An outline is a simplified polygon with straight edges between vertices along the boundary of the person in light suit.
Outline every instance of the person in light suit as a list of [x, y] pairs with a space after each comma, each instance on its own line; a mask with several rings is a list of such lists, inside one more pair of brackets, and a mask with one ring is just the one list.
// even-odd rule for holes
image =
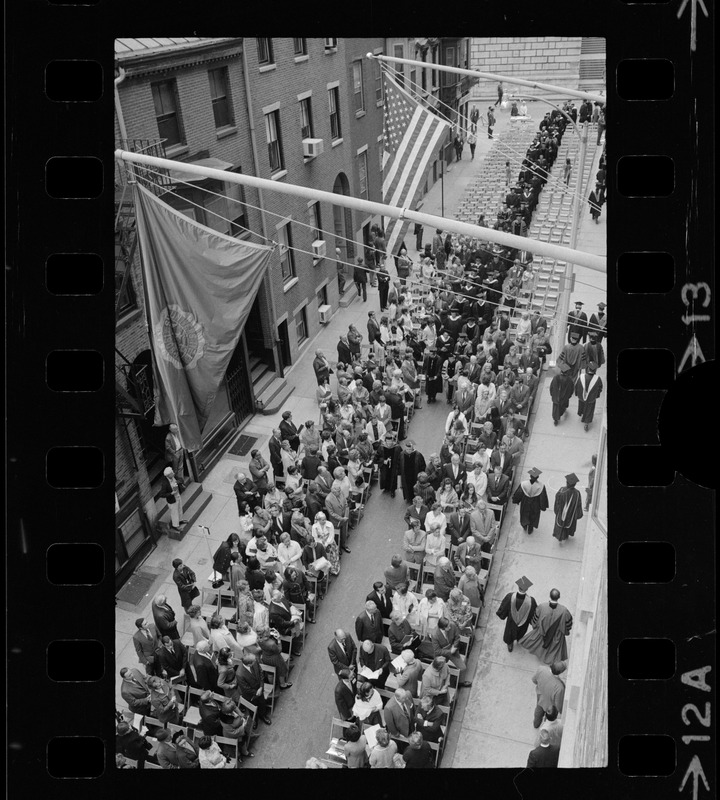
[[376, 605], [373, 601], [369, 600], [365, 604], [365, 610], [355, 619], [355, 628], [357, 639], [361, 642], [369, 640], [375, 643], [381, 643], [384, 635], [381, 615]]
[[328, 646], [328, 654], [334, 670], [339, 675], [340, 671], [344, 669], [348, 669], [355, 674], [357, 667], [357, 647], [352, 637], [345, 633], [341, 628], [335, 631], [333, 639]]
[[394, 695], [385, 706], [384, 711], [385, 725], [389, 733], [394, 736], [402, 736], [407, 737], [412, 732], [414, 717], [414, 706], [410, 692], [402, 688], [397, 688]]

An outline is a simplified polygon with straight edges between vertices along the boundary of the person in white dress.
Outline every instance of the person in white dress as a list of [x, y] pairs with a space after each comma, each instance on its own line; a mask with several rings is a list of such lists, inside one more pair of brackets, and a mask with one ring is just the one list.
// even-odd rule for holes
[[444, 615], [445, 605], [444, 601], [438, 597], [434, 589], [427, 589], [424, 597], [420, 601], [418, 608], [420, 631], [421, 635], [428, 636], [437, 626], [438, 620]]
[[425, 525], [428, 531], [434, 527], [439, 527], [440, 533], [444, 537], [447, 525], [447, 518], [443, 511], [443, 507], [441, 503], [436, 501], [432, 505], [430, 510], [426, 516]]
[[315, 521], [312, 526], [312, 535], [314, 540], [326, 547], [335, 541], [334, 530], [332, 523], [328, 521], [324, 512], [318, 512], [315, 518]]

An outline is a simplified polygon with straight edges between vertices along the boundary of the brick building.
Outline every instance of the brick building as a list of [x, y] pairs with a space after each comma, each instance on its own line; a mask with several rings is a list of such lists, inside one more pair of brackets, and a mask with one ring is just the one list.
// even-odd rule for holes
[[[117, 39], [115, 45], [117, 67], [115, 137], [119, 146], [172, 159], [378, 201], [381, 197], [380, 146], [382, 131], [382, 88], [365, 52], [383, 52], [384, 39], [255, 39], [197, 38]], [[211, 179], [199, 180], [180, 175], [144, 173], [156, 182], [155, 192], [169, 204], [203, 224], [227, 234], [277, 246], [203, 434], [203, 447], [188, 457], [189, 477], [198, 483], [227, 448], [244, 421], [255, 411], [279, 408], [290, 391], [282, 375], [316, 334], [323, 320], [339, 307], [335, 248], [340, 248], [340, 260], [352, 263], [368, 239], [373, 218], [333, 206]], [[156, 518], [155, 497], [164, 461], [165, 426], [154, 426], [152, 360], [143, 305], [142, 277], [134, 230], [134, 209], [125, 166], [116, 166], [116, 374], [117, 404], [116, 445], [117, 544], [116, 581], [120, 586], [154, 543]]]

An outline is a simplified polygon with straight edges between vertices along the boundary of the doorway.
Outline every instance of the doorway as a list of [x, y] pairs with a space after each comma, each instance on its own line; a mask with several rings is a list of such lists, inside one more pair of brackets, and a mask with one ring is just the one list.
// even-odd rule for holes
[[280, 322], [277, 329], [279, 341], [278, 350], [281, 360], [282, 369], [285, 370], [292, 364], [291, 356], [291, 352], [288, 329], [287, 319]]

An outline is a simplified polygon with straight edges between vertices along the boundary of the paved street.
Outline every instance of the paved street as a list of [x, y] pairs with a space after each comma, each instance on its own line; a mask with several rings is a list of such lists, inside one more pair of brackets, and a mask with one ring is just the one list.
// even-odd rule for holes
[[[531, 721], [536, 696], [530, 679], [538, 660], [520, 648], [509, 654], [501, 639], [503, 623], [494, 614], [501, 597], [514, 587], [514, 580], [525, 574], [535, 583], [530, 593], [543, 603], [552, 587], [560, 588], [563, 603], [573, 610], [580, 578], [586, 519], [580, 521], [576, 536], [561, 546], [551, 535], [553, 511], [544, 513], [539, 529], [529, 538], [519, 526], [517, 507], [511, 506], [503, 527], [488, 586], [481, 627], [470, 661], [471, 689], [461, 689], [442, 767], [504, 767], [524, 765], [535, 736]], [[333, 690], [336, 680], [325, 650], [334, 629], [341, 626], [353, 632], [355, 618], [375, 580], [381, 579], [392, 553], [399, 551], [404, 529], [402, 517], [405, 507], [400, 491], [394, 500], [375, 491], [360, 525], [348, 541], [353, 553], [344, 555], [341, 572], [321, 606], [317, 624], [310, 625], [305, 650], [292, 673], [293, 688], [280, 695], [271, 727], [262, 726], [256, 757], [242, 768], [274, 768], [301, 767], [309, 756], [322, 756], [327, 748], [334, 707]], [[605, 396], [598, 402], [595, 422], [587, 433], [576, 415], [575, 399], [559, 428], [552, 427], [547, 373], [543, 374], [522, 465], [515, 482], [532, 466], [541, 468], [552, 508], [555, 491], [564, 485], [563, 475], [573, 470], [580, 478], [579, 490], [585, 491], [591, 456], [596, 449]], [[135, 610], [117, 609], [116, 638], [117, 669], [137, 663], [131, 639], [136, 616], [148, 616], [151, 595], [164, 588], [177, 614], [182, 615], [175, 585], [171, 582], [171, 559], [179, 555], [197, 573], [202, 586], [211, 570], [209, 547], [196, 527], [180, 543], [163, 538], [144, 566], [160, 570], [160, 579]], [[369, 289], [366, 304], [357, 299], [336, 314], [313, 341], [306, 342], [302, 356], [285, 376], [295, 388], [286, 405], [298, 423], [319, 416], [314, 396], [316, 384], [311, 364], [316, 348], [322, 348], [335, 361], [338, 336], [353, 322], [364, 334], [368, 308], [378, 310], [377, 289]], [[224, 456], [203, 484], [214, 497], [197, 521], [210, 527], [212, 551], [233, 530], [238, 515], [232, 487], [235, 473], [250, 457]], [[452, 164], [444, 179], [444, 214], [449, 217], [492, 144], [480, 130], [474, 162], [466, 146], [462, 162]], [[448, 406], [442, 401], [417, 411], [408, 433], [426, 457], [440, 447]], [[606, 275], [577, 267], [575, 290], [571, 300], [582, 299], [589, 317], [599, 301], [605, 299]], [[583, 204], [578, 249], [605, 254], [605, 213], [596, 226]], [[267, 457], [267, 438], [281, 416], [253, 416], [242, 433], [259, 438], [256, 444]], [[441, 214], [441, 187], [439, 181], [424, 199], [422, 211]], [[500, 138], [509, 125], [508, 113], [500, 113], [496, 132]], [[412, 234], [406, 236], [410, 255], [416, 256]], [[539, 120], [543, 114], [531, 107], [532, 115]], [[433, 232], [425, 231], [426, 242]]]

